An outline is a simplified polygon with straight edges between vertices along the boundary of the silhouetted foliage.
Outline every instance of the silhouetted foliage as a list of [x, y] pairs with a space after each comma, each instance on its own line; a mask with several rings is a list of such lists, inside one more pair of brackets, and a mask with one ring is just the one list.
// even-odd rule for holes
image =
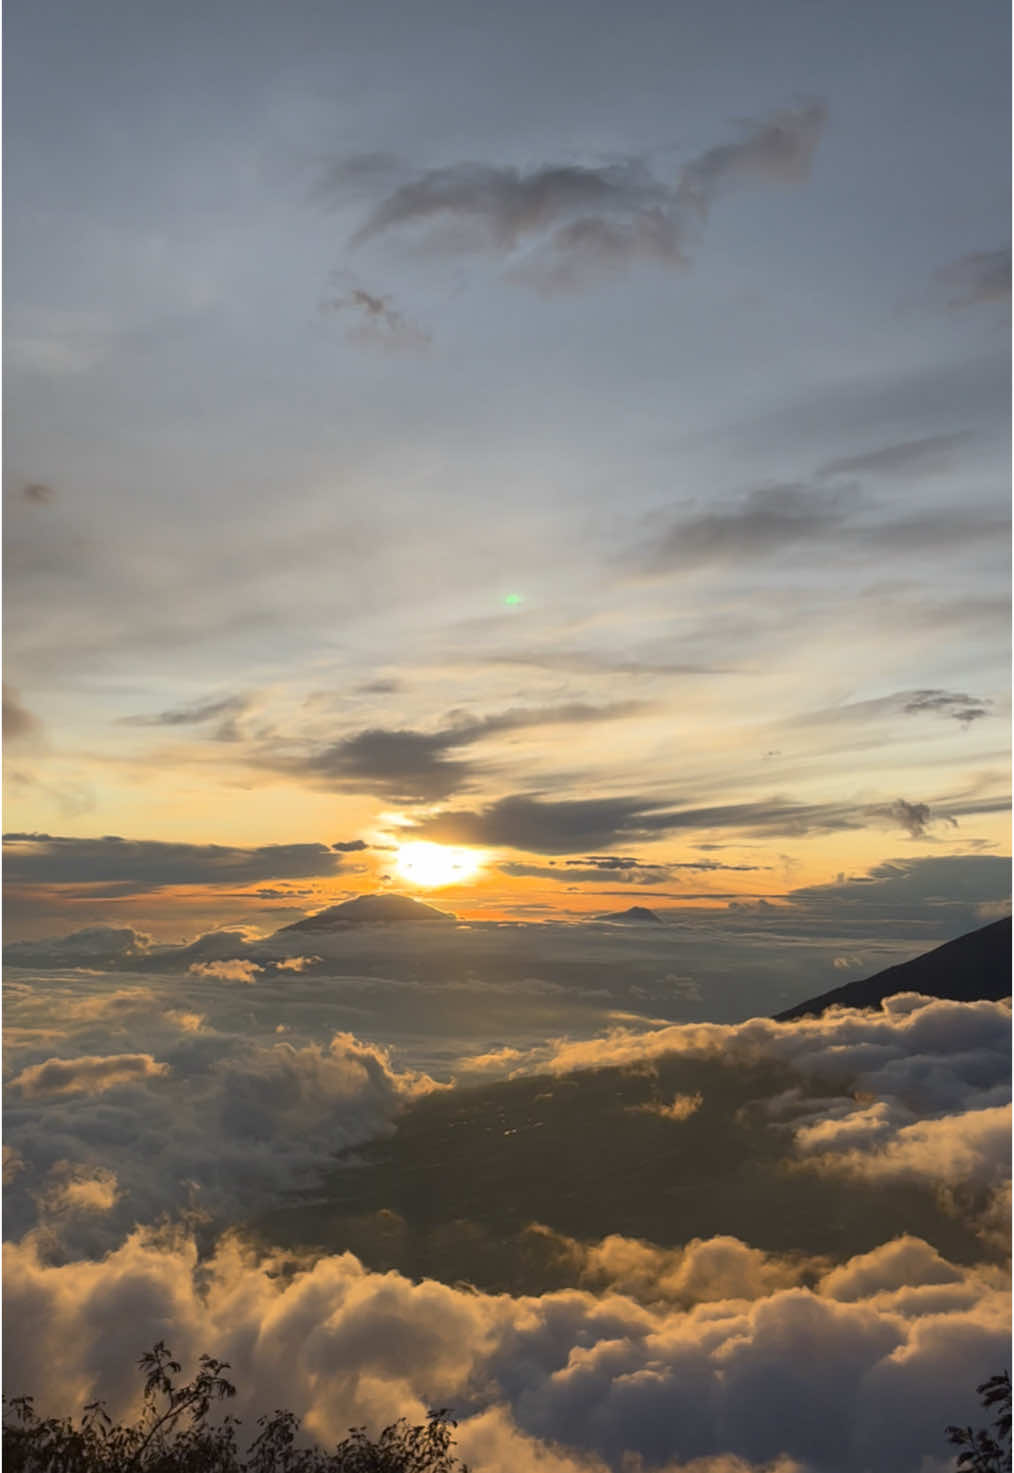
[[991, 1378], [977, 1387], [984, 1408], [997, 1408], [992, 1430], [952, 1426], [947, 1427], [948, 1440], [954, 1445], [962, 1449], [957, 1460], [958, 1468], [971, 1473], [1012, 1473], [1011, 1430], [1011, 1379], [1008, 1371]]
[[39, 1418], [29, 1395], [4, 1400], [3, 1459], [7, 1473], [165, 1473], [468, 1473], [453, 1451], [452, 1430], [456, 1425], [445, 1410], [431, 1412], [426, 1423], [414, 1427], [402, 1418], [371, 1439], [364, 1428], [354, 1428], [333, 1452], [296, 1446], [300, 1422], [289, 1410], [258, 1418], [259, 1432], [243, 1455], [237, 1445], [238, 1420], [228, 1414], [216, 1421], [208, 1419], [214, 1405], [235, 1396], [235, 1386], [223, 1375], [229, 1364], [204, 1355], [194, 1380], [179, 1385], [181, 1367], [162, 1341], [138, 1361], [145, 1376], [143, 1411], [135, 1425], [115, 1425], [101, 1401], [88, 1403], [78, 1424], [71, 1419]]

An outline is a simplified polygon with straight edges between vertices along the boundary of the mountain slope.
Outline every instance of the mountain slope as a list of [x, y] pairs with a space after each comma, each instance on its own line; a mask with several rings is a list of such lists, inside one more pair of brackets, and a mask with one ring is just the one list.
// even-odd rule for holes
[[343, 929], [349, 926], [367, 923], [455, 923], [456, 916], [405, 896], [393, 894], [360, 895], [352, 900], [328, 908], [282, 928], [274, 934]]
[[600, 921], [627, 923], [649, 923], [659, 925], [663, 924], [661, 918], [653, 911], [646, 907], [635, 905], [621, 911], [602, 914], [593, 918]]
[[1011, 993], [1012, 918], [1008, 917], [960, 937], [908, 962], [891, 967], [868, 978], [853, 982], [798, 1004], [776, 1015], [776, 1021], [789, 1021], [806, 1016], [818, 1016], [833, 1006], [861, 1008], [879, 1005], [884, 998], [900, 992], [913, 992], [961, 1001], [1004, 998]]

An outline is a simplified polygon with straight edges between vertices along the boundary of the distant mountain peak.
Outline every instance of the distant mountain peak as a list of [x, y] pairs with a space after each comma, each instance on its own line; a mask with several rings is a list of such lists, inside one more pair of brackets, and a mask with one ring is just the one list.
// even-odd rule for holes
[[382, 893], [361, 896], [328, 908], [282, 928], [279, 933], [335, 930], [356, 925], [374, 923], [455, 923], [457, 916], [403, 895]]
[[622, 911], [603, 914], [595, 918], [604, 921], [664, 924], [660, 917], [652, 910], [644, 906], [634, 905]]

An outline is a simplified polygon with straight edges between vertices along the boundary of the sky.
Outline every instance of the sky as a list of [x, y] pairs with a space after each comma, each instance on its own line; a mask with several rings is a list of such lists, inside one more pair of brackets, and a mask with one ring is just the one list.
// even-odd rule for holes
[[6, 831], [7, 853], [8, 936], [42, 936], [103, 924], [138, 926], [165, 940], [234, 923], [263, 930], [367, 890], [425, 893], [467, 918], [558, 919], [645, 903], [667, 910], [789, 903], [795, 890], [948, 861], [970, 877], [1009, 852], [1009, 243], [1006, 18], [999, 5], [674, 4], [513, 6], [181, 5], [156, 15], [120, 3], [43, 4], [7, 16], [5, 586]]
[[[139, 1412], [138, 1355], [165, 1339], [189, 1372], [202, 1352], [230, 1361], [245, 1427], [281, 1403], [318, 1443], [447, 1405], [474, 1473], [950, 1473], [946, 1424], [984, 1424], [974, 1387], [1010, 1363], [1010, 1004], [897, 994], [884, 1007], [778, 1024], [771, 1015], [992, 922], [1010, 911], [1010, 32], [999, 0], [705, 0], [239, 4], [37, 0], [5, 14], [4, 859], [4, 1389], [62, 1417], [100, 1396], [118, 1418]], [[437, 907], [399, 924], [299, 923], [378, 891]]]

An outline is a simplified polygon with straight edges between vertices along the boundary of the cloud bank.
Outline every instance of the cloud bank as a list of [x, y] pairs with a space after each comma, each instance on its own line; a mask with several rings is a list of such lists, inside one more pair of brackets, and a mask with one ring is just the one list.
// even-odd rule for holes
[[[773, 1473], [924, 1473], [949, 1467], [942, 1424], [977, 1420], [973, 1389], [1008, 1354], [1008, 1291], [997, 1271], [948, 1263], [918, 1238], [902, 1238], [798, 1284], [798, 1271], [729, 1238], [694, 1244], [668, 1262], [653, 1261], [647, 1245], [614, 1238], [582, 1250], [601, 1292], [569, 1291], [535, 1299], [485, 1295], [447, 1285], [366, 1272], [352, 1255], [331, 1256], [305, 1267], [255, 1253], [228, 1237], [202, 1265], [190, 1240], [136, 1232], [103, 1262], [46, 1263], [32, 1240], [8, 1247], [5, 1257], [6, 1342], [24, 1348], [6, 1380], [10, 1394], [36, 1389], [44, 1412], [103, 1396], [118, 1415], [137, 1407], [135, 1356], [172, 1326], [172, 1349], [189, 1364], [204, 1350], [230, 1361], [241, 1394], [232, 1408], [248, 1425], [265, 1407], [288, 1405], [321, 1442], [335, 1442], [351, 1423], [379, 1424], [402, 1414], [421, 1420], [430, 1404], [452, 1405], [461, 1419], [458, 1448], [478, 1473], [503, 1473], [521, 1466], [547, 1473], [603, 1473], [636, 1467], [647, 1473]], [[665, 1286], [650, 1303], [630, 1296], [641, 1275]]]

